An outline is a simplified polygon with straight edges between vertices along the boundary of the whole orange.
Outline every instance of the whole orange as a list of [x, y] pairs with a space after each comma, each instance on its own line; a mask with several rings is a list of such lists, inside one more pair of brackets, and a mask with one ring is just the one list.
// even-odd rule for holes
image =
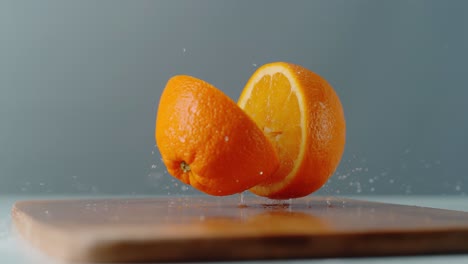
[[278, 157], [271, 143], [250, 117], [239, 108], [235, 102], [213, 86], [208, 83], [193, 77], [181, 75], [173, 77], [169, 80], [161, 96], [157, 113], [155, 137], [163, 161], [171, 175], [203, 192], [213, 195], [227, 195], [241, 192], [263, 182], [275, 172], [279, 165]]

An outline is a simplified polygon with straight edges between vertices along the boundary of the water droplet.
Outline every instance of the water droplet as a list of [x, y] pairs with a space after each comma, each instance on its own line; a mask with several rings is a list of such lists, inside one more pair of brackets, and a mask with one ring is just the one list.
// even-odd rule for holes
[[189, 187], [185, 185], [182, 185], [181, 188], [182, 191], [184, 192], [190, 189], [189, 188]]
[[40, 186], [44, 186], [45, 184], [42, 182], [39, 183]]
[[229, 141], [229, 137], [227, 136], [225, 136], [224, 139], [227, 143]]
[[263, 171], [260, 171], [259, 174], [262, 175], [263, 175]]
[[199, 220], [202, 221], [204, 221], [206, 219], [204, 215], [200, 216], [199, 215]]
[[376, 191], [375, 190], [375, 188], [373, 187], [369, 190], [372, 192]]
[[254, 67], [257, 67], [257, 64], [256, 63], [252, 63], [253, 68]]
[[244, 194], [242, 193], [240, 193], [240, 198], [239, 205], [242, 205], [240, 206], [245, 205], [244, 196]]
[[407, 194], [411, 194], [412, 190], [411, 192], [411, 186], [406, 186], [405, 193]]
[[326, 203], [328, 207], [331, 207], [331, 201], [327, 199], [326, 198]]
[[360, 182], [356, 182], [356, 191], [357, 193], [361, 193], [362, 190]]
[[395, 183], [394, 182], [394, 179], [390, 179], [389, 182], [391, 184]]
[[461, 186], [460, 185], [456, 185], [455, 188], [456, 191], [460, 191], [461, 190]]
[[235, 182], [238, 183], [239, 183], [239, 179], [236, 179]]
[[370, 180], [369, 178], [369, 183], [373, 183], [374, 181], [375, 180], [371, 178]]
[[184, 54], [186, 52], [186, 48], [184, 48], [182, 50]]

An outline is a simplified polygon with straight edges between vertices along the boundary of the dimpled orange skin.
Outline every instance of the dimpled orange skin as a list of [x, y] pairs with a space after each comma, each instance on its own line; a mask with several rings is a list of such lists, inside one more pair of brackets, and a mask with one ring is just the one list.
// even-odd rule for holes
[[[344, 151], [346, 134], [346, 127], [343, 109], [339, 98], [334, 90], [328, 82], [317, 74], [301, 66], [282, 62], [263, 65], [256, 71], [259, 72], [269, 67], [278, 65], [291, 73], [302, 96], [303, 110], [306, 126], [304, 130], [306, 134], [305, 142], [299, 142], [304, 148], [302, 159], [296, 161], [299, 165], [294, 175], [274, 175], [272, 178], [277, 179], [273, 183], [268, 181], [251, 189], [252, 193], [274, 199], [285, 199], [302, 197], [308, 195], [323, 186], [332, 175], [338, 166]], [[252, 85], [252, 81], [254, 74], [245, 87]], [[276, 188], [270, 188], [271, 184], [276, 184]], [[289, 180], [284, 178], [288, 176]]]
[[[238, 193], [250, 188], [267, 179], [279, 166], [278, 157], [272, 145], [255, 123], [238, 107], [236, 103], [213, 86], [201, 80], [188, 76], [181, 75], [172, 77], [168, 82], [161, 96], [157, 113], [155, 137], [163, 161], [171, 175], [205, 193], [218, 196], [227, 195]], [[189, 166], [184, 168], [183, 163]]]

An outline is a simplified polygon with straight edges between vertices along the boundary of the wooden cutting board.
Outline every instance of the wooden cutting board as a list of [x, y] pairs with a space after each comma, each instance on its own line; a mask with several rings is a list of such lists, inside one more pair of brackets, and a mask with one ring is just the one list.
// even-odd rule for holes
[[15, 204], [12, 212], [14, 225], [21, 236], [41, 250], [53, 256], [70, 261], [97, 262], [191, 261], [305, 258], [398, 255], [455, 253], [468, 253], [468, 213], [463, 212], [335, 198], [309, 197], [282, 204], [248, 196], [240, 206], [238, 198], [197, 197], [179, 197], [156, 198], [81, 200], [50, 200], [20, 201]]

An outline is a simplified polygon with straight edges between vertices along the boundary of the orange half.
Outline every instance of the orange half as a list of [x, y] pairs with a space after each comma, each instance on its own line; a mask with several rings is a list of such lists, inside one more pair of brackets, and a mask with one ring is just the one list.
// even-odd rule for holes
[[323, 186], [336, 169], [343, 153], [345, 142], [345, 120], [341, 103], [336, 93], [326, 80], [305, 68], [297, 65], [281, 62], [277, 62], [264, 65], [255, 72], [247, 83], [240, 97], [238, 104], [256, 123], [272, 143], [278, 154], [280, 161], [280, 167], [268, 180], [250, 189], [254, 193], [258, 195], [276, 199], [285, 199], [306, 196]]

